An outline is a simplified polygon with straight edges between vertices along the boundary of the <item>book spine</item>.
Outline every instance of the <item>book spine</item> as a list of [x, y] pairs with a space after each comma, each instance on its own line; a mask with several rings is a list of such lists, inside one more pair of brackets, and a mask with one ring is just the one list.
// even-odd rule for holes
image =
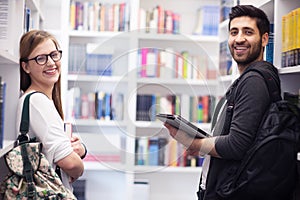
[[5, 113], [5, 105], [6, 89], [6, 83], [2, 81], [2, 79], [0, 76], [0, 85], [1, 83], [0, 88], [0, 149], [4, 148], [3, 147], [4, 137], [4, 129]]

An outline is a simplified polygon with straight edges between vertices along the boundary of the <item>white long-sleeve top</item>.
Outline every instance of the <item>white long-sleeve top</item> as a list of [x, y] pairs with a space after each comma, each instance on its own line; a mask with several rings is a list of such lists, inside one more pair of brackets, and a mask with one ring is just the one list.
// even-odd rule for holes
[[[34, 93], [30, 98], [30, 102], [29, 113], [30, 117], [29, 128], [29, 137], [36, 137], [38, 141], [42, 143], [43, 145], [42, 151], [45, 155], [51, 166], [55, 169], [56, 166], [55, 163], [60, 160], [72, 153], [73, 149], [69, 138], [64, 131], [64, 123], [56, 109], [53, 101], [51, 100], [45, 95], [41, 93]], [[19, 134], [20, 123], [22, 112], [23, 104], [26, 94], [24, 94], [19, 100], [18, 104], [17, 113], [17, 121], [16, 125], [17, 131]], [[72, 187], [69, 181], [69, 176], [61, 170], [61, 176], [64, 186], [72, 191]]]

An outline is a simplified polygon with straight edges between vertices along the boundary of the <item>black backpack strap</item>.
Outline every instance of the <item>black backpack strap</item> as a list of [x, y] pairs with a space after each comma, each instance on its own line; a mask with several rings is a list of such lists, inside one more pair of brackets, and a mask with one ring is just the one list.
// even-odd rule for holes
[[281, 93], [280, 82], [277, 82], [272, 75], [261, 65], [268, 65], [273, 67], [274, 66], [270, 63], [265, 61], [257, 61], [250, 65], [234, 82], [231, 86], [226, 93], [226, 96], [228, 104], [226, 112], [226, 116], [224, 126], [222, 133], [223, 134], [229, 133], [228, 132], [230, 127], [231, 119], [232, 121], [233, 110], [235, 103], [234, 101], [236, 89], [239, 82], [244, 75], [251, 71], [253, 71], [257, 73], [262, 76], [267, 86], [269, 95], [272, 102], [275, 102], [281, 100]]
[[23, 163], [23, 171], [24, 177], [27, 183], [27, 195], [28, 199], [35, 199], [36, 193], [35, 183], [34, 180], [33, 176], [34, 172], [33, 168], [29, 159], [29, 156], [27, 151], [26, 144], [22, 144], [24, 145], [21, 145], [21, 152]]
[[276, 102], [280, 100], [282, 100], [280, 88], [280, 85], [277, 85], [277, 84], [274, 79], [269, 75], [271, 74], [265, 71], [267, 70], [261, 69], [253, 68], [248, 71], [254, 71], [261, 75], [263, 78], [267, 86], [270, 98], [273, 101], [271, 102]]
[[28, 135], [29, 127], [29, 102], [30, 96], [37, 92], [34, 92], [27, 95], [24, 100], [22, 112], [22, 116], [20, 126], [20, 133], [21, 133], [18, 138], [19, 145], [20, 144], [24, 144], [22, 145], [21, 146], [21, 153], [23, 161], [23, 171], [24, 177], [28, 185], [27, 186], [27, 195], [28, 199], [35, 199], [36, 194], [36, 190], [33, 176], [34, 172], [33, 168], [29, 159], [29, 157], [25, 143], [29, 142], [31, 141]]
[[31, 140], [27, 133], [28, 133], [29, 129], [30, 116], [29, 115], [29, 104], [30, 96], [38, 92], [36, 91], [31, 93], [26, 96], [23, 103], [22, 114], [21, 119], [20, 126], [19, 130], [21, 134], [19, 135], [17, 140], [18, 140], [19, 143], [29, 142]]
[[29, 129], [29, 123], [30, 119], [29, 114], [29, 100], [31, 95], [38, 92], [33, 92], [29, 94], [25, 97], [23, 104], [22, 113], [21, 119], [20, 126], [19, 130], [21, 134], [18, 137], [18, 142], [20, 143], [29, 142], [30, 140], [30, 139], [27, 133], [28, 133]]

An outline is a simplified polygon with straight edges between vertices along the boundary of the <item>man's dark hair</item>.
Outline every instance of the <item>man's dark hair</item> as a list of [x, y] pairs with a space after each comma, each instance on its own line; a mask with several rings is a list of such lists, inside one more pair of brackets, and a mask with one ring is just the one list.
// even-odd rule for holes
[[260, 9], [251, 5], [238, 5], [233, 7], [232, 6], [231, 12], [229, 15], [229, 23], [228, 27], [230, 31], [230, 24], [233, 19], [238, 17], [247, 16], [251, 18], [255, 18], [256, 20], [256, 24], [260, 32], [261, 37], [266, 31], [269, 35], [270, 27], [270, 23], [268, 18], [264, 11], [263, 11]]

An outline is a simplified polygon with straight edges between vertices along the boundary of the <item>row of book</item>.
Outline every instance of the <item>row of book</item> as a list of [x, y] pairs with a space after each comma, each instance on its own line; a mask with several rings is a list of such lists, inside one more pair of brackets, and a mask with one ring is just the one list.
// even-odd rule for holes
[[6, 91], [6, 84], [3, 80], [2, 82], [2, 78], [0, 75], [0, 149], [3, 148], [4, 136], [4, 121], [5, 115], [4, 117], [5, 111], [5, 107]]
[[[159, 113], [177, 114], [181, 114], [181, 103], [182, 103], [180, 95], [166, 95], [166, 96], [154, 94], [139, 94], [137, 96], [136, 117], [136, 121], [156, 121], [155, 115]], [[211, 120], [213, 112], [215, 105], [215, 97], [210, 95], [205, 95], [201, 96], [193, 96], [189, 97], [189, 102], [184, 102], [189, 104], [189, 121], [197, 123], [209, 123]]]
[[68, 90], [67, 97], [66, 120], [70, 121], [74, 119], [96, 119], [109, 121], [112, 120], [123, 120], [123, 116], [124, 110], [123, 112], [124, 99], [123, 94], [120, 93], [114, 94], [102, 91], [95, 92], [83, 93], [79, 87], [73, 87]]
[[138, 27], [139, 31], [148, 33], [153, 32], [153, 33], [174, 34], [178, 34], [180, 31], [180, 20], [181, 16], [177, 13], [171, 10], [168, 10], [159, 5], [150, 10], [146, 10], [142, 8], [139, 8], [138, 19]]
[[298, 31], [300, 26], [300, 8], [297, 8], [286, 14], [286, 15], [282, 16], [282, 67], [284, 67], [300, 65], [300, 32]]
[[162, 137], [139, 137], [141, 138], [136, 138], [135, 143], [135, 165], [152, 166], [163, 166], [186, 167], [195, 167], [202, 166], [203, 162], [203, 157], [198, 156], [194, 156], [188, 155], [184, 148], [182, 144], [178, 143], [175, 139], [169, 139]]
[[80, 44], [74, 43], [69, 44], [69, 67], [68, 69], [70, 74], [85, 74], [92, 75], [111, 76], [113, 73], [112, 66], [112, 62], [114, 50], [113, 46], [106, 47], [102, 47], [98, 45], [100, 44], [94, 43]]
[[202, 35], [217, 36], [218, 34], [219, 23], [220, 13], [220, 8], [219, 6], [209, 5], [204, 5], [206, 6], [201, 6], [197, 11], [197, 16], [195, 30], [194, 28], [193, 34], [198, 35]]
[[274, 64], [273, 58], [274, 56], [274, 25], [272, 22], [270, 25], [269, 40], [267, 46], [266, 44], [265, 55], [265, 60], [273, 64]]
[[228, 40], [224, 40], [226, 41], [220, 42], [219, 47], [220, 45], [219, 54], [219, 73], [221, 76], [230, 75], [232, 74], [232, 58], [228, 45]]
[[193, 55], [187, 51], [177, 52], [170, 48], [162, 49], [150, 47], [145, 47], [138, 50], [138, 64], [137, 62], [138, 70], [138, 76], [142, 78], [145, 77], [156, 77], [168, 79], [178, 78], [203, 80], [206, 79], [216, 79], [216, 69], [209, 60], [209, 57], [206, 55]]
[[229, 14], [231, 10], [231, 9], [234, 5], [234, 0], [221, 0], [220, 13], [220, 22], [222, 22], [228, 19], [229, 19]]
[[[217, 69], [209, 59], [209, 56], [200, 54], [196, 55], [193, 55], [187, 51], [177, 52], [170, 48], [163, 49], [147, 47], [137, 49], [137, 59], [138, 77], [142, 78], [147, 77], [154, 77], [170, 79], [176, 78], [193, 79], [197, 80], [216, 79]], [[71, 43], [69, 46], [69, 69], [68, 67], [69, 74], [85, 74], [92, 75], [111, 76], [115, 73], [114, 68], [115, 63], [113, 62], [114, 50], [113, 46], [107, 46], [103, 47], [96, 43], [78, 44], [80, 43]]]
[[92, 1], [78, 1], [72, 0], [70, 3], [70, 29], [73, 30], [96, 31], [127, 31], [129, 28], [129, 4], [124, 2], [120, 3], [104, 3]]

